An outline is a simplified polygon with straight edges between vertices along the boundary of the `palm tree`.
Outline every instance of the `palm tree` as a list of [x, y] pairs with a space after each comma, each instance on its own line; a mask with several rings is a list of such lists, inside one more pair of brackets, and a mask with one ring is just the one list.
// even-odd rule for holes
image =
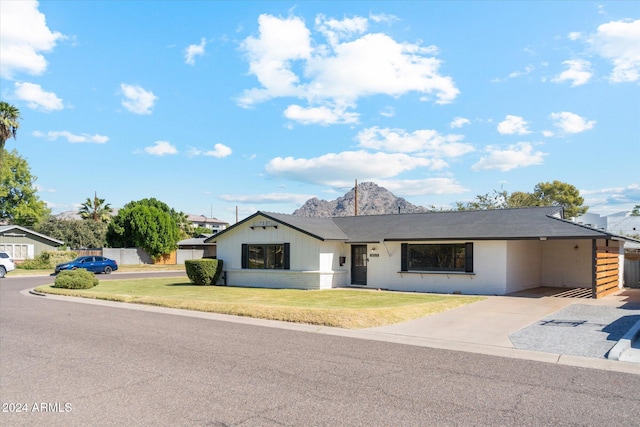
[[0, 169], [1, 169], [3, 162], [5, 142], [11, 137], [16, 138], [17, 130], [19, 127], [19, 120], [21, 117], [18, 108], [3, 101], [0, 101]]
[[94, 193], [94, 199], [89, 198], [82, 204], [79, 210], [80, 217], [85, 220], [92, 220], [97, 222], [99, 221], [105, 223], [109, 222], [112, 217], [112, 209], [109, 204], [104, 204], [105, 199], [101, 199], [96, 196], [98, 195]]

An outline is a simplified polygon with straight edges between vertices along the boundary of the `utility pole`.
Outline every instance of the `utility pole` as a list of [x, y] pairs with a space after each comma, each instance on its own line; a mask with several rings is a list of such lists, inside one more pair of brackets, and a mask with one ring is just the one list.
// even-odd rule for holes
[[355, 207], [354, 205], [355, 216], [358, 216], [358, 183], [356, 178], [355, 183]]

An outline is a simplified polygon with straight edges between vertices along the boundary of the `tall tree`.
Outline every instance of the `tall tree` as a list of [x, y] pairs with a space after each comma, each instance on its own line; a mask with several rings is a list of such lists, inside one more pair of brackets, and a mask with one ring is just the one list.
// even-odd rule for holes
[[95, 192], [93, 200], [89, 198], [82, 204], [79, 210], [79, 213], [82, 219], [87, 220], [92, 220], [95, 222], [99, 222], [108, 223], [112, 217], [112, 209], [109, 204], [105, 204], [105, 199], [98, 198]]
[[90, 248], [101, 248], [105, 246], [106, 242], [106, 236], [107, 224], [100, 222], [89, 221], [73, 219], [69, 220], [56, 218], [51, 215], [33, 229], [38, 232], [63, 241], [68, 247], [73, 249]]
[[0, 101], [0, 170], [4, 161], [4, 155], [5, 157], [4, 149], [6, 141], [11, 137], [16, 138], [17, 130], [19, 127], [19, 120], [21, 117], [18, 108], [3, 101]]
[[183, 237], [177, 221], [185, 215], [176, 211], [157, 199], [153, 198], [133, 201], [125, 205], [118, 213], [109, 224], [107, 232], [107, 244], [112, 247], [138, 247], [144, 249], [149, 255], [155, 259], [168, 254], [177, 248], [177, 242]]
[[636, 205], [635, 205], [633, 209], [631, 211], [631, 216], [640, 216], [640, 204]]
[[50, 212], [44, 201], [40, 200], [36, 194], [37, 190], [35, 186], [36, 177], [32, 175], [27, 161], [18, 154], [16, 150], [9, 152], [5, 152], [5, 158], [0, 171], [0, 219], [8, 220], [12, 224], [27, 226], [33, 226], [48, 216]]
[[573, 185], [556, 180], [552, 182], [541, 182], [535, 186], [533, 195], [539, 200], [542, 206], [562, 206], [564, 209], [564, 215], [568, 218], [580, 216], [587, 212], [589, 206], [583, 206], [584, 200], [580, 195], [579, 190]]

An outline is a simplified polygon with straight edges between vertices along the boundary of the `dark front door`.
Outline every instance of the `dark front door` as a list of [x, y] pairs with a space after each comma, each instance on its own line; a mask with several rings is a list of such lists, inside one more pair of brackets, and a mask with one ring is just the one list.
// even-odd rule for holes
[[367, 285], [367, 245], [351, 245], [351, 283], [355, 285]]

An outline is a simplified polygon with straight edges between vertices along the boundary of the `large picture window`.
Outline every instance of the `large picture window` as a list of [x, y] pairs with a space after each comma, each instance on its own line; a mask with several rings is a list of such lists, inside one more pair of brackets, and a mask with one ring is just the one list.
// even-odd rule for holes
[[420, 271], [443, 272], [473, 272], [473, 243], [439, 244], [411, 244], [403, 243], [401, 250], [401, 271]]
[[242, 268], [249, 269], [289, 269], [289, 243], [282, 244], [242, 244]]

